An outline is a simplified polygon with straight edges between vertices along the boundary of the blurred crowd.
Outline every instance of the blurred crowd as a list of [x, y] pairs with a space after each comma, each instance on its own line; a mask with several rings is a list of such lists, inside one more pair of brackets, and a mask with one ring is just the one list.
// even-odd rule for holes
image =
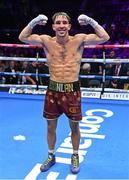
[[[53, 35], [53, 32], [51, 26], [52, 20], [51, 18], [54, 13], [60, 11], [66, 11], [70, 15], [72, 24], [71, 34], [74, 34], [82, 30], [77, 22], [77, 17], [81, 14], [85, 14], [92, 17], [102, 25], [103, 25], [111, 37], [108, 43], [112, 44], [119, 43], [129, 43], [129, 17], [128, 19], [129, 11], [129, 0], [104, 0], [106, 1], [98, 0], [93, 0], [87, 1], [89, 0], [83, 0], [73, 1], [75, 0], [68, 1], [52, 0], [54, 1], [46, 0], [43, 1], [39, 0], [4, 0], [0, 2], [0, 16], [1, 20], [0, 27], [0, 42], [11, 43], [20, 43], [18, 39], [18, 35], [19, 33], [27, 23], [39, 14], [45, 14], [49, 20], [46, 27], [38, 27], [38, 33], [45, 33]], [[84, 28], [84, 32], [87, 33], [92, 30], [88, 25], [88, 29]]]
[[[0, 83], [3, 84], [27, 84], [34, 85], [38, 83], [40, 85], [47, 85], [49, 80], [49, 77], [45, 76], [39, 76], [42, 74], [49, 74], [49, 69], [47, 63], [48, 62], [39, 62], [33, 61], [35, 62], [25, 61], [15, 61], [14, 62], [13, 57], [35, 57], [35, 61], [36, 59], [36, 49], [27, 49], [21, 48], [19, 51], [19, 48], [12, 48], [12, 50], [11, 51], [9, 47], [9, 52], [8, 52], [6, 47], [6, 52], [0, 52], [0, 56], [5, 57], [12, 57], [12, 60], [8, 61], [2, 60], [0, 62], [0, 72], [11, 72], [15, 74], [10, 75], [0, 74]], [[80, 74], [80, 80], [82, 88], [83, 87], [102, 87], [102, 77], [104, 70], [106, 76], [129, 76], [129, 63], [119, 62], [121, 63], [108, 63], [104, 65], [102, 62], [94, 62], [94, 59], [100, 58], [103, 59], [102, 51], [98, 50], [95, 53], [95, 49], [93, 53], [91, 56], [87, 53], [88, 54], [84, 54], [84, 58], [87, 58], [87, 62], [81, 62]], [[123, 89], [128, 89], [129, 80], [127, 79], [106, 79], [104, 86], [108, 88]], [[109, 49], [107, 50], [106, 51], [106, 58], [111, 59], [122, 61], [122, 58], [119, 53], [120, 53], [118, 49]], [[84, 75], [94, 75], [98, 77], [99, 78], [85, 78], [81, 77]], [[25, 76], [16, 74], [14, 73], [30, 73], [33, 75]], [[44, 56], [42, 50], [43, 49], [39, 50], [39, 57], [43, 58]], [[88, 62], [88, 58], [91, 59], [91, 57], [93, 62]], [[32, 74], [34, 73], [35, 75]]]

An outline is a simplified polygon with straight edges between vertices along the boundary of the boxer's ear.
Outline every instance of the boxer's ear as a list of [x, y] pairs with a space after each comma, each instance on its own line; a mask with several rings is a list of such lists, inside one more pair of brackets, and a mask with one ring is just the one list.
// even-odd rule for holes
[[72, 29], [71, 28], [71, 24], [69, 24], [69, 26], [68, 30]]
[[52, 28], [55, 32], [55, 24], [52, 24]]

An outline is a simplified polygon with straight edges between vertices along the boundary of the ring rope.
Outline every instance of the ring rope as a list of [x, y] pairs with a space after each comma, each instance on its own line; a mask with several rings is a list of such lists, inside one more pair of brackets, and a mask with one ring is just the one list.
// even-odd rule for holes
[[[36, 61], [36, 58], [24, 57], [10, 57], [0, 56], [0, 60], [7, 61], [13, 61], [11, 60], [16, 61]], [[129, 58], [127, 59], [128, 58], [122, 59], [118, 58], [120, 59], [111, 59], [107, 58], [106, 60], [105, 58], [105, 62], [108, 63], [128, 63], [129, 62]], [[97, 58], [96, 59], [92, 58], [82, 58], [82, 60], [80, 61], [85, 62], [98, 62], [103, 63], [104, 60], [102, 58], [101, 59]], [[40, 58], [39, 57], [38, 62], [46, 62], [46, 58]]]
[[[0, 75], [10, 75], [14, 76], [12, 75], [21, 76], [36, 76], [36, 73], [28, 73], [14, 72], [0, 72]], [[42, 77], [49, 77], [51, 75], [47, 74], [39, 74], [41, 73], [37, 74]]]
[[[98, 49], [107, 48], [111, 49], [114, 48], [129, 48], [129, 44], [123, 44], [125, 45], [121, 44], [117, 45], [119, 44], [112, 44], [110, 45], [85, 45], [85, 48], [94, 48]], [[4, 43], [0, 43], [0, 47], [7, 47], [22, 48], [43, 48], [43, 46], [37, 46], [29, 44], [30, 45], [26, 44], [12, 44]]]
[[[36, 58], [24, 57], [10, 57], [0, 56], [0, 60], [7, 61], [13, 61], [11, 60], [16, 61], [36, 61]], [[46, 62], [46, 58], [40, 58], [39, 57], [38, 62]]]
[[[36, 90], [36, 85], [32, 85], [20, 84], [0, 84], [0, 87], [17, 88], [20, 88], [31, 89], [35, 88]], [[124, 92], [125, 93], [129, 93], [129, 90], [123, 89], [117, 89], [109, 88], [105, 88], [105, 92], [116, 92], [120, 93]], [[101, 92], [102, 88], [87, 88], [81, 87], [81, 91], [89, 91], [93, 92], [93, 91], [97, 92]], [[46, 90], [47, 88], [47, 86], [41, 85], [39, 85], [39, 89], [41, 89]]]
[[[36, 73], [28, 73], [14, 72], [0, 72], [0, 75], [7, 75], [7, 76], [11, 75], [14, 76], [12, 75], [21, 76], [36, 76]], [[78, 77], [82, 78], [95, 79], [95, 78], [97, 79], [101, 79], [104, 77], [100, 75], [81, 75]], [[107, 80], [108, 78], [108, 80], [111, 79], [109, 80], [113, 79], [117, 79], [118, 80], [119, 79], [124, 80], [128, 80], [129, 78], [129, 76], [105, 76]], [[43, 77], [50, 77], [50, 75], [48, 74], [43, 74], [39, 73], [38, 76]]]

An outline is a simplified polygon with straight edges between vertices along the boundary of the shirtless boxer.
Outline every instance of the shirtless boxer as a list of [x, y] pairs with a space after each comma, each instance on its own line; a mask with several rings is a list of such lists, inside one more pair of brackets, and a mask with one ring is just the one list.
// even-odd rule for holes
[[56, 141], [56, 133], [57, 121], [60, 115], [63, 113], [68, 117], [71, 130], [71, 138], [73, 150], [73, 153], [71, 157], [71, 169], [70, 167], [72, 173], [78, 173], [80, 169], [78, 152], [80, 141], [80, 137], [79, 122], [82, 118], [81, 107], [81, 96], [79, 80], [79, 76], [80, 66], [82, 55], [84, 49], [84, 45], [89, 45], [100, 44], [105, 42], [109, 40], [109, 36], [105, 30], [93, 19], [83, 14], [78, 17], [78, 21], [80, 25], [85, 25], [89, 24], [95, 29], [95, 34], [77, 34], [74, 36], [69, 36], [69, 31], [71, 27], [70, 18], [65, 12], [59, 12], [54, 14], [52, 18], [53, 22], [52, 27], [55, 32], [55, 36], [43, 35], [32, 34], [32, 30], [37, 24], [42, 25], [46, 25], [48, 18], [44, 15], [39, 15], [28, 24], [22, 31], [19, 36], [19, 40], [23, 42], [32, 44], [37, 45], [42, 45], [43, 49], [44, 49], [49, 67], [50, 79], [48, 87], [45, 98], [44, 111], [43, 115], [47, 120], [47, 128], [48, 156], [47, 160], [46, 160], [39, 169], [43, 172], [48, 170], [56, 162], [54, 150]]

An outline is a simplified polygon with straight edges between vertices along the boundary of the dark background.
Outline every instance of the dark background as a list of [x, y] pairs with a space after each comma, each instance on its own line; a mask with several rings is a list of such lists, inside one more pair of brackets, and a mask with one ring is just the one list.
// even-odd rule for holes
[[[22, 43], [18, 40], [18, 36], [21, 30], [34, 18], [39, 14], [43, 14], [47, 15], [49, 19], [48, 24], [44, 27], [39, 26], [35, 31], [40, 34], [45, 33], [50, 35], [54, 35], [51, 26], [51, 22], [52, 24], [51, 18], [54, 13], [58, 11], [64, 11], [69, 14], [72, 20], [72, 28], [70, 34], [74, 34], [81, 31], [88, 33], [92, 31], [91, 27], [81, 28], [78, 24], [77, 19], [78, 15], [83, 13], [94, 18], [96, 20], [106, 29], [111, 37], [111, 41], [113, 42], [113, 37], [115, 40], [124, 39], [129, 40], [129, 0], [73, 0], [63, 0], [65, 1], [57, 0], [4, 0], [0, 0], [0, 43]], [[115, 25], [115, 34], [112, 38], [112, 29]]]

